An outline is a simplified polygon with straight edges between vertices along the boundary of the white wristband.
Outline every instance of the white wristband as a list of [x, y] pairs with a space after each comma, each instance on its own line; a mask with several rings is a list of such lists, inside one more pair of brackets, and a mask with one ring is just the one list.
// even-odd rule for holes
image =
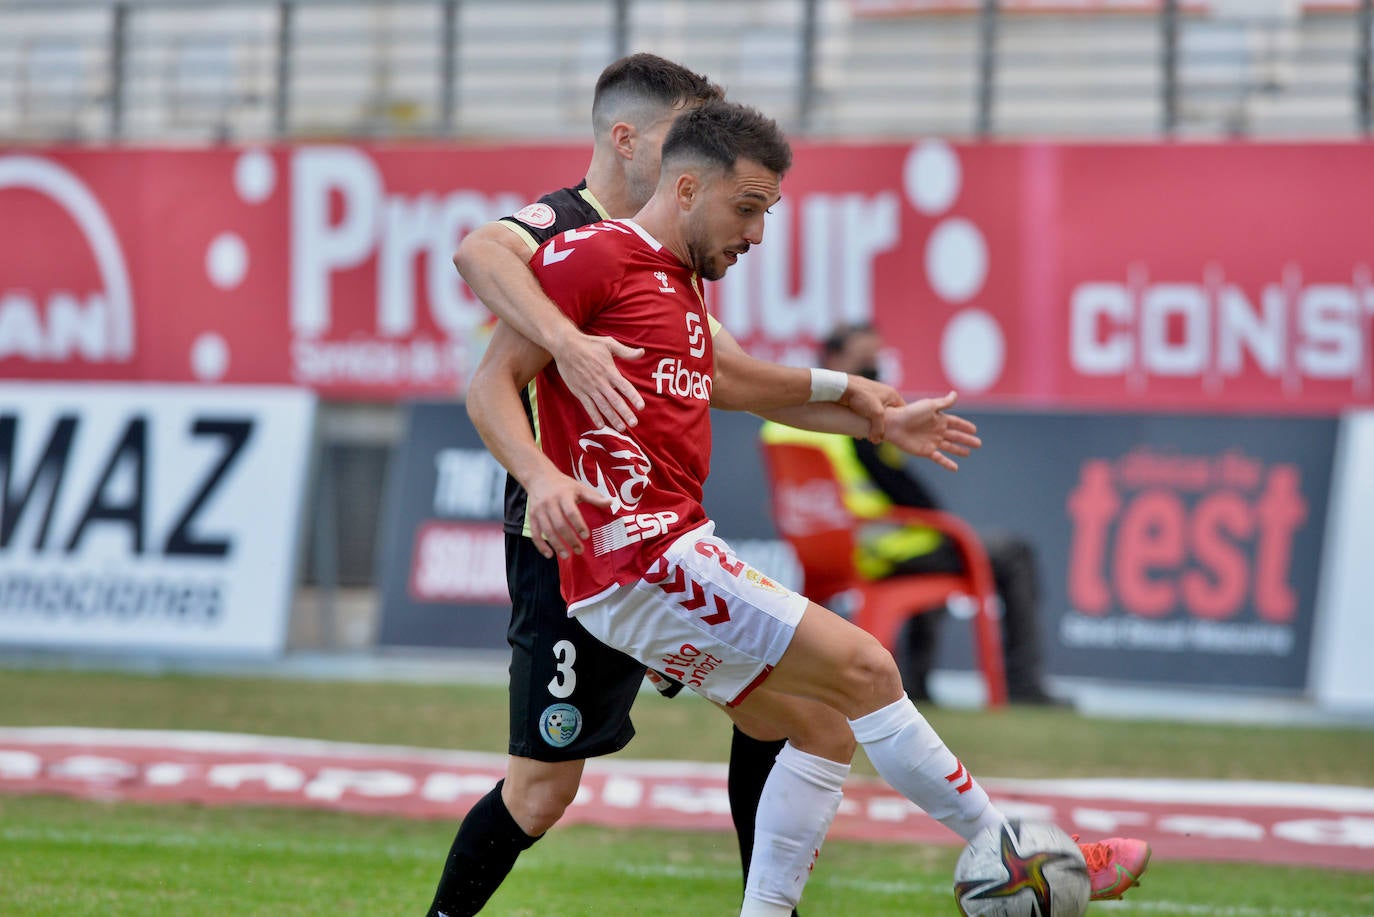
[[818, 368], [811, 368], [811, 389], [810, 402], [835, 402], [841, 400], [848, 387], [848, 377], [846, 373], [833, 370]]

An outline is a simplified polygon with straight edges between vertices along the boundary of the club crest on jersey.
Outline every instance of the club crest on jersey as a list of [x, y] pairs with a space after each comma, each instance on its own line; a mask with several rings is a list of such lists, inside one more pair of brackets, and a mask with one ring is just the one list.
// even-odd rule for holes
[[554, 210], [549, 205], [542, 203], [532, 203], [522, 208], [514, 214], [514, 219], [540, 229], [545, 229], [550, 227], [554, 224], [556, 217]]
[[578, 481], [611, 498], [610, 512], [617, 515], [625, 511], [633, 511], [638, 505], [647, 486], [652, 465], [640, 445], [634, 439], [607, 426], [580, 434], [578, 443], [581, 453], [574, 461], [573, 475]]
[[675, 293], [676, 289], [670, 285], [668, 274], [663, 271], [657, 271], [652, 275], [660, 282], [660, 287], [659, 292], [668, 293]]
[[552, 746], [559, 748], [565, 747], [575, 740], [582, 730], [582, 716], [578, 708], [562, 702], [546, 708], [540, 719], [540, 732], [545, 741]]

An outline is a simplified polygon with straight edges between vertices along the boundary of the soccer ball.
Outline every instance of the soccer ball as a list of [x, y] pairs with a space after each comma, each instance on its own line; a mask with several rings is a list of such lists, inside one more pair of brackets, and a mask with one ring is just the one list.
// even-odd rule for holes
[[1001, 826], [985, 828], [966, 845], [955, 866], [954, 891], [960, 914], [966, 917], [1082, 917], [1088, 908], [1091, 890], [1085, 860], [1078, 846], [1064, 830], [1047, 822], [1013, 819]]

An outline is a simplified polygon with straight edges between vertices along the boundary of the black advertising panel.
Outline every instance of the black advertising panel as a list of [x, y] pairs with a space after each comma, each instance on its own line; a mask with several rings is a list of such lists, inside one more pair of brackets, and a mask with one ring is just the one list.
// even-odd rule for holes
[[[1044, 580], [1042, 624], [1049, 673], [1143, 682], [1301, 690], [1305, 689], [1337, 421], [1323, 418], [1006, 413], [971, 411], [986, 445], [955, 474], [921, 469], [954, 510], [985, 532], [1002, 531], [1027, 537], [1036, 547]], [[969, 658], [965, 628], [945, 628], [946, 656]]]
[[[962, 409], [977, 424], [986, 444], [951, 474], [922, 459], [909, 464], [937, 496], [984, 534], [1017, 534], [1034, 544], [1043, 584], [1040, 618], [1047, 673], [1121, 681], [1301, 691], [1305, 688], [1337, 422], [1328, 418], [1002, 412]], [[795, 586], [793, 560], [778, 551], [757, 447], [758, 421], [746, 415], [716, 413], [712, 475], [704, 499], [720, 533], [761, 569]], [[972, 668], [970, 628], [951, 621], [941, 632], [940, 666]]]
[[[1034, 544], [1044, 585], [1040, 619], [1048, 674], [1121, 681], [1302, 691], [1305, 687], [1337, 421], [1325, 418], [1008, 412], [965, 409], [960, 412], [977, 422], [985, 445], [952, 474], [922, 459], [910, 466], [945, 503], [982, 533], [1016, 533]], [[409, 432], [392, 470], [381, 578], [384, 603], [381, 644], [502, 648], [508, 612], [502, 559], [501, 488], [505, 475], [486, 452], [460, 405], [412, 405]], [[758, 443], [759, 420], [751, 415], [715, 411], [711, 477], [705, 489], [705, 505], [720, 534], [757, 568], [789, 586], [801, 585], [795, 559], [775, 533]], [[971, 668], [969, 628], [953, 622], [942, 630], [941, 667]]]
[[486, 450], [460, 402], [421, 402], [408, 405], [406, 432], [389, 469], [382, 539], [379, 548], [379, 578], [382, 609], [378, 641], [381, 645], [503, 649], [510, 609], [505, 580], [502, 519], [505, 472]]

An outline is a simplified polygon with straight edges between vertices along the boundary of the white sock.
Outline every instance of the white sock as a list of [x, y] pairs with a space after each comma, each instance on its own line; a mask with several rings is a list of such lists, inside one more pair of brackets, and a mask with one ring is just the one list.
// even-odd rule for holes
[[798, 902], [827, 832], [841, 802], [844, 783], [851, 766], [799, 751], [789, 742], [783, 746], [764, 786], [758, 807], [755, 840], [741, 917], [789, 917]]
[[904, 698], [874, 712], [850, 721], [856, 740], [861, 744], [878, 773], [891, 786], [944, 825], [968, 841], [984, 827], [1003, 824], [1005, 818], [971, 774], [947, 747], [909, 699]]

